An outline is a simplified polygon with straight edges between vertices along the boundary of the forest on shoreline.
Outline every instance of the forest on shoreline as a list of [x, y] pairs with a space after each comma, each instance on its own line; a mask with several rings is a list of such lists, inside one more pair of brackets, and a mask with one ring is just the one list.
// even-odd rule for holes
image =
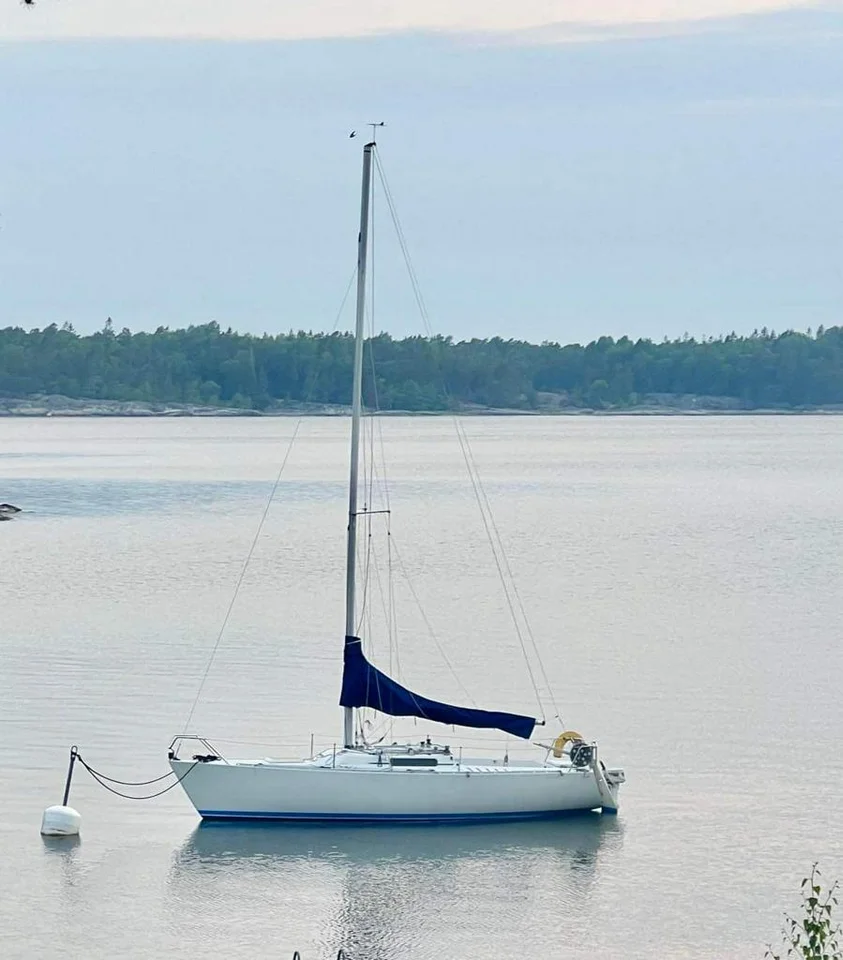
[[[558, 410], [563, 409], [622, 410], [645, 406], [695, 406], [700, 409], [807, 409], [843, 406], [843, 326], [802, 333], [790, 330], [779, 334], [763, 329], [750, 335], [656, 341], [603, 336], [587, 344], [532, 343], [497, 338], [456, 341], [449, 336], [394, 338], [384, 333], [367, 340], [365, 398], [368, 407], [389, 411], [431, 412], [452, 409]], [[110, 319], [100, 331], [83, 337], [68, 324], [27, 331], [18, 327], [0, 328], [0, 398], [58, 395], [74, 399], [206, 406], [270, 412], [305, 405], [347, 407], [351, 390], [353, 350], [352, 334], [297, 332], [257, 336], [222, 329], [214, 322], [182, 329], [160, 328], [152, 333], [115, 330]]]

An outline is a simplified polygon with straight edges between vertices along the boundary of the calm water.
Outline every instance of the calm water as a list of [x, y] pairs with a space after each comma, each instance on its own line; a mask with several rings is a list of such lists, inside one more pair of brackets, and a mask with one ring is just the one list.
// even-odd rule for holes
[[[600, 740], [605, 759], [628, 770], [621, 816], [519, 826], [459, 828], [200, 828], [180, 790], [145, 804], [119, 800], [78, 772], [71, 801], [83, 814], [82, 842], [44, 843], [37, 833], [43, 807], [60, 799], [68, 745], [77, 742], [90, 762], [115, 776], [138, 780], [164, 773], [168, 739], [184, 726], [294, 424], [292, 420], [0, 420], [0, 499], [19, 503], [28, 513], [0, 526], [0, 770], [0, 956], [4, 958], [194, 958], [333, 957], [341, 946], [356, 960], [460, 958], [761, 958], [811, 861], [819, 858], [829, 875], [843, 875], [843, 696], [843, 418], [479, 418], [466, 421], [475, 457], [566, 723]], [[259, 756], [306, 753], [310, 732], [326, 743], [337, 737], [342, 605], [346, 421], [304, 420], [191, 724], [228, 752]], [[536, 705], [450, 420], [384, 419], [394, 538], [399, 646], [380, 639], [374, 655], [427, 694], [494, 707], [530, 710]], [[450, 671], [413, 599], [414, 592], [454, 670]], [[372, 583], [388, 575], [382, 551], [372, 563]], [[503, 750], [493, 733], [477, 749]]]

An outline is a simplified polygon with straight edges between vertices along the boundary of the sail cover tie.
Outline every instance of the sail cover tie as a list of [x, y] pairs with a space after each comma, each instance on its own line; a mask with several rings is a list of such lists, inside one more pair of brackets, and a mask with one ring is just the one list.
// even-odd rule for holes
[[536, 722], [534, 718], [509, 713], [466, 708], [434, 701], [416, 694], [402, 686], [372, 665], [364, 655], [360, 638], [346, 635], [344, 650], [344, 665], [340, 705], [344, 707], [367, 707], [391, 716], [412, 716], [443, 724], [486, 729], [499, 729], [520, 738], [530, 739]]

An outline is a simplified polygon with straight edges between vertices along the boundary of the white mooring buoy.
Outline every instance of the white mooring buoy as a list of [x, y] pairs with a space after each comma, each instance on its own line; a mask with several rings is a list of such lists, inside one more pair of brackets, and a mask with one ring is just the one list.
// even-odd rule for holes
[[71, 747], [69, 764], [62, 804], [49, 807], [43, 812], [40, 835], [54, 837], [67, 837], [79, 835], [81, 823], [81, 815], [74, 809], [68, 806], [68, 802], [74, 766], [78, 753], [76, 745]]
[[81, 816], [75, 809], [64, 805], [55, 805], [47, 808], [43, 814], [41, 826], [41, 835], [50, 837], [75, 836], [80, 833]]

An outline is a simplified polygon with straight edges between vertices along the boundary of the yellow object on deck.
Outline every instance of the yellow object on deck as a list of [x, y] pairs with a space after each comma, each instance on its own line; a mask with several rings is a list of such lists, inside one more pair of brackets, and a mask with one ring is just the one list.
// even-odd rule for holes
[[560, 734], [553, 742], [552, 751], [554, 758], [561, 758], [563, 754], [565, 746], [571, 742], [584, 741], [582, 735], [575, 731], [571, 730], [567, 730]]

